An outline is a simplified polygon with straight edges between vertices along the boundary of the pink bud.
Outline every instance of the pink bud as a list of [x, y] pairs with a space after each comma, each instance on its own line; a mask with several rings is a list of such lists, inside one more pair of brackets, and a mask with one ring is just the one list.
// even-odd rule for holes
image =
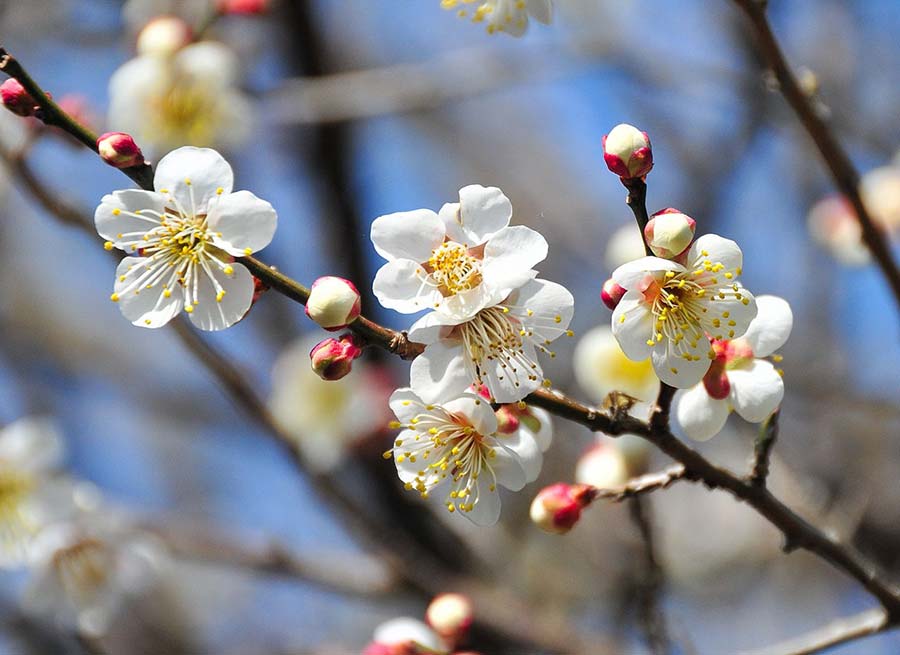
[[179, 17], [170, 15], [163, 15], [150, 20], [141, 30], [137, 38], [136, 49], [139, 54], [147, 55], [170, 56], [191, 42], [193, 37], [191, 27]]
[[603, 137], [602, 142], [604, 153], [604, 158], [609, 170], [624, 179], [640, 178], [645, 176], [651, 170], [653, 165], [651, 143], [647, 134], [628, 124], [619, 124], [607, 135]]
[[218, 6], [218, 10], [221, 14], [248, 15], [262, 14], [269, 10], [270, 0], [219, 0]]
[[688, 249], [694, 237], [696, 221], [690, 217], [673, 208], [667, 208], [652, 215], [644, 230], [644, 236], [647, 244], [656, 256], [669, 259], [675, 259]]
[[145, 160], [140, 149], [130, 135], [122, 132], [108, 132], [100, 136], [97, 140], [98, 153], [105, 162], [116, 168], [127, 168], [143, 164]]
[[520, 421], [518, 409], [513, 405], [502, 405], [495, 413], [498, 424], [498, 432], [502, 434], [511, 434], [518, 430], [520, 426]]
[[328, 276], [319, 278], [312, 284], [309, 297], [306, 304], [306, 314], [319, 325], [329, 331], [336, 331], [344, 328], [358, 318], [360, 311], [360, 294], [353, 283], [340, 277]]
[[18, 80], [11, 78], [0, 84], [0, 102], [9, 110], [15, 114], [24, 117], [33, 116], [38, 108], [35, 101]]
[[606, 306], [611, 310], [615, 310], [615, 309], [619, 302], [626, 292], [626, 289], [618, 284], [612, 279], [608, 279], [603, 285], [601, 291], [601, 299]]
[[561, 534], [567, 533], [580, 520], [581, 510], [592, 502], [596, 494], [596, 490], [590, 485], [558, 483], [541, 490], [534, 499], [530, 508], [530, 519], [543, 530], [550, 533]]
[[353, 360], [359, 357], [362, 352], [362, 344], [357, 336], [350, 334], [345, 334], [340, 339], [328, 338], [315, 345], [310, 352], [312, 370], [324, 380], [331, 381], [341, 379], [351, 372]]
[[254, 289], [252, 297], [251, 304], [255, 304], [265, 292], [269, 290], [270, 288], [268, 284], [259, 278], [253, 275]]
[[452, 645], [458, 644], [465, 640], [474, 619], [474, 609], [471, 600], [462, 594], [454, 593], [444, 593], [434, 598], [426, 610], [426, 622], [439, 636]]
[[379, 643], [377, 642], [370, 642], [362, 652], [362, 655], [394, 655], [393, 646]]

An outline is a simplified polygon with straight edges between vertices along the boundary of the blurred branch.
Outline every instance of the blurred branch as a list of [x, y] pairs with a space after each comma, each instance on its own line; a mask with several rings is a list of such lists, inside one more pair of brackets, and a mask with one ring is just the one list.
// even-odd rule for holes
[[776, 410], [762, 425], [754, 445], [754, 457], [750, 480], [754, 484], [758, 486], [765, 486], [767, 477], [769, 473], [771, 453], [776, 442], [779, 430], [779, 420], [780, 410]]
[[860, 177], [852, 162], [795, 77], [773, 32], [766, 13], [766, 2], [758, 0], [733, 0], [749, 19], [756, 36], [758, 46], [777, 79], [780, 91], [815, 144], [825, 162], [837, 187], [853, 206], [862, 230], [862, 237], [891, 288], [896, 302], [900, 307], [900, 271], [881, 228], [873, 220], [863, 202], [858, 189]]
[[637, 593], [638, 621], [649, 649], [655, 655], [665, 655], [673, 650], [662, 606], [662, 599], [664, 584], [664, 572], [656, 556], [655, 534], [647, 498], [638, 495], [629, 500], [630, 515], [640, 534], [642, 549]]
[[880, 609], [873, 609], [848, 617], [837, 620], [804, 635], [760, 649], [751, 651], [743, 651], [740, 655], [811, 655], [825, 651], [839, 645], [880, 633], [892, 627], [884, 611]]

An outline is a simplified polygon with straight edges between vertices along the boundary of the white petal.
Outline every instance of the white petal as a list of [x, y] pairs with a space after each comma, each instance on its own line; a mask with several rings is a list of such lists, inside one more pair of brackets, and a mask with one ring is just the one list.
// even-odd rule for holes
[[703, 384], [698, 384], [690, 389], [677, 394], [676, 418], [687, 436], [698, 441], [705, 441], [716, 435], [724, 426], [730, 411], [727, 400], [711, 398], [706, 390]]
[[419, 312], [427, 309], [431, 309], [443, 299], [441, 295], [433, 286], [422, 284], [427, 275], [426, 271], [415, 261], [408, 259], [397, 259], [389, 261], [378, 270], [373, 281], [373, 292], [380, 304], [386, 308], [407, 314]]
[[544, 452], [548, 449], [552, 442], [553, 436], [553, 424], [551, 415], [545, 410], [535, 407], [529, 407], [528, 411], [534, 419], [538, 421], [539, 427], [538, 431], [532, 434], [541, 451]]
[[739, 246], [733, 241], [714, 234], [707, 234], [700, 237], [692, 244], [687, 256], [687, 261], [692, 268], [697, 268], [698, 263], [708, 260], [713, 263], [721, 263], [727, 271], [734, 271], [742, 268], [742, 252]]
[[508, 225], [512, 214], [512, 207], [508, 198], [497, 187], [485, 187], [478, 185], [469, 185], [459, 190], [460, 203], [443, 205], [440, 215], [446, 227], [447, 235], [453, 240], [471, 247], [484, 243], [497, 232]]
[[377, 253], [385, 259], [409, 259], [419, 263], [425, 262], [431, 257], [432, 251], [443, 242], [445, 234], [444, 226], [437, 214], [427, 208], [413, 211], [393, 213], [376, 218], [371, 225], [371, 239]]
[[[170, 296], [166, 297], [163, 285], [170, 276], [170, 269], [166, 264], [158, 265], [154, 269], [148, 268], [149, 258], [135, 257], [126, 257], [117, 265], [114, 292], [119, 297], [118, 304], [123, 316], [137, 326], [151, 328], [160, 328], [177, 315], [183, 304], [183, 297], [180, 287], [172, 287]], [[145, 283], [133, 288], [135, 281], [148, 274], [150, 279], [156, 278], [153, 288], [146, 288]]]
[[636, 291], [628, 291], [622, 298], [613, 313], [611, 326], [612, 332], [622, 350], [628, 358], [634, 361], [642, 361], [650, 357], [652, 349], [647, 342], [653, 334], [653, 318], [649, 307], [644, 303], [642, 294]]
[[783, 398], [784, 392], [783, 380], [769, 361], [756, 359], [748, 366], [729, 370], [727, 374], [731, 387], [730, 399], [736, 412], [743, 418], [751, 423], [759, 423], [763, 421], [778, 408]]
[[163, 196], [157, 193], [136, 189], [128, 189], [114, 192], [103, 197], [100, 204], [95, 211], [94, 220], [98, 234], [123, 249], [122, 243], [133, 241], [140, 237], [118, 237], [133, 232], [147, 232], [159, 224], [159, 220], [150, 214], [143, 218], [126, 215], [135, 211], [150, 210], [158, 214], [163, 214], [165, 207], [165, 200]]
[[501, 508], [501, 502], [498, 489], [490, 490], [487, 482], [480, 480], [478, 484], [479, 490], [478, 497], [471, 510], [461, 512], [462, 515], [478, 526], [490, 526], [496, 524], [499, 519]]
[[393, 392], [389, 399], [389, 405], [400, 423], [408, 424], [410, 420], [422, 412], [422, 401], [409, 387], [397, 389]]
[[[512, 491], [517, 491], [523, 488], [528, 480], [525, 468], [517, 453], [506, 447], [502, 439], [498, 439], [497, 445], [494, 449], [494, 456], [489, 458], [487, 463], [496, 478], [498, 484]], [[483, 471], [478, 482], [490, 483], [492, 479], [487, 471]], [[539, 454], [540, 450], [534, 449]]]
[[496, 416], [489, 403], [483, 398], [473, 393], [465, 393], [459, 397], [443, 403], [444, 409], [452, 414], [459, 414], [467, 418], [475, 429], [481, 434], [487, 436], [494, 434], [497, 430], [497, 421]]
[[245, 255], [261, 250], [271, 242], [277, 226], [277, 214], [270, 203], [259, 198], [249, 191], [239, 191], [226, 195], [222, 195], [209, 212], [208, 223], [210, 231], [215, 234], [214, 243], [231, 254], [237, 256]]
[[460, 322], [459, 320], [444, 316], [436, 312], [430, 312], [415, 322], [408, 331], [408, 337], [412, 341], [428, 345], [433, 344], [445, 335], [447, 331]]
[[508, 289], [516, 288], [524, 284], [533, 277], [532, 268], [547, 257], [548, 243], [539, 233], [525, 226], [512, 226], [500, 230], [486, 244], [483, 263], [483, 278], [491, 285]]
[[689, 361], [673, 350], [671, 343], [661, 344], [653, 348], [651, 359], [655, 373], [663, 382], [677, 388], [685, 389], [693, 386], [701, 381], [711, 365], [711, 361], [708, 356], [710, 345], [708, 338], [704, 337], [698, 341], [697, 349], [689, 349], [689, 354], [696, 358]]
[[439, 638], [426, 624], [415, 619], [403, 617], [399, 617], [388, 621], [378, 626], [374, 632], [373, 639], [376, 643], [388, 646], [395, 645], [401, 645], [411, 641], [436, 651], [443, 651], [444, 647]]
[[231, 193], [233, 186], [233, 171], [228, 162], [215, 150], [190, 146], [184, 146], [173, 151], [162, 158], [157, 165], [154, 180], [155, 191], [173, 196], [180, 205], [181, 210], [198, 214], [206, 214], [211, 199]]
[[[707, 289], [707, 296], [711, 300], [705, 305], [708, 310], [703, 316], [703, 324], [705, 331], [717, 339], [733, 339], [741, 337], [747, 330], [752, 320], [757, 316], [757, 306], [753, 294], [743, 287], [739, 286], [738, 292], [742, 299], [736, 299], [733, 287], [711, 288]], [[720, 319], [718, 328], [712, 323], [713, 319]]]
[[536, 480], [541, 470], [543, 457], [541, 449], [530, 431], [524, 428], [520, 428], [510, 435], [498, 435], [497, 438], [501, 445], [515, 454], [526, 476], [526, 484]]
[[[499, 359], [495, 359], [481, 362], [483, 381], [487, 386], [497, 403], [505, 404], [515, 402], [523, 398], [540, 387], [543, 380], [543, 372], [539, 365], [536, 369], [519, 364], [515, 364], [515, 371], [510, 364], [505, 365]], [[537, 355], [533, 344], [526, 340], [522, 345], [523, 356], [529, 361], [537, 363]]]
[[579, 385], [586, 391], [594, 401], [600, 401], [613, 390], [621, 391], [648, 402], [657, 396], [659, 382], [648, 359], [635, 361], [627, 357], [608, 326], [599, 326], [590, 330], [581, 338], [576, 346], [573, 357], [574, 374]]
[[8, 425], [0, 431], [0, 466], [8, 466], [17, 470], [33, 472], [46, 472], [58, 467], [62, 462], [64, 447], [61, 435], [55, 422], [46, 417], [24, 417]]
[[569, 290], [556, 283], [540, 279], [536, 279], [528, 282], [510, 295], [509, 304], [517, 306], [514, 312], [523, 325], [533, 329], [536, 336], [541, 340], [553, 341], [567, 331], [574, 312], [574, 298]]
[[466, 368], [461, 345], [442, 341], [427, 346], [424, 352], [413, 360], [410, 370], [410, 387], [427, 403], [435, 403], [457, 396], [466, 390], [474, 382]]
[[748, 341], [756, 357], [765, 357], [771, 354], [784, 345], [791, 333], [793, 322], [792, 310], [786, 300], [779, 297], [768, 295], [756, 296], [757, 312], [756, 318], [752, 320], [743, 338]]
[[[498, 301], [496, 290], [484, 284], [480, 284], [474, 288], [445, 298], [440, 296], [436, 304], [435, 310], [449, 318], [455, 318], [459, 322], [473, 317], [482, 309]], [[505, 289], [501, 295], [501, 297], [506, 295]]]
[[189, 315], [191, 322], [200, 329], [210, 331], [218, 331], [231, 326], [241, 319], [250, 308], [254, 291], [253, 275], [242, 265], [236, 262], [233, 266], [233, 273], [230, 277], [214, 265], [210, 265], [210, 270], [225, 293], [220, 302], [216, 299], [218, 290], [205, 272], [200, 272], [198, 291], [199, 301]]
[[652, 275], [656, 278], [662, 280], [665, 271], [685, 272], [685, 267], [673, 261], [651, 256], [646, 256], [618, 267], [612, 274], [612, 279], [625, 289], [632, 290], [648, 275]]
[[197, 78], [198, 83], [226, 86], [234, 83], [238, 72], [238, 57], [231, 49], [219, 42], [207, 40], [194, 43], [183, 48], [177, 53], [175, 64], [182, 74]]

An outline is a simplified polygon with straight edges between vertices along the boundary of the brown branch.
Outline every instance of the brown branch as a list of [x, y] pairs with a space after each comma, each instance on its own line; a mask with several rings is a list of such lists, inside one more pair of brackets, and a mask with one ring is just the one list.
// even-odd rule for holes
[[685, 478], [685, 467], [679, 464], [670, 467], [660, 472], [646, 474], [632, 479], [621, 487], [605, 489], [597, 488], [594, 499], [601, 499], [616, 503], [667, 488], [676, 482]]
[[862, 231], [862, 237], [891, 288], [896, 301], [900, 307], [900, 271], [881, 228], [875, 223], [863, 202], [858, 189], [860, 177], [851, 160], [796, 79], [773, 32], [766, 14], [766, 3], [759, 0], [733, 0], [748, 17], [756, 37], [759, 49], [777, 79], [780, 91], [817, 147], [837, 187], [853, 206]]
[[778, 436], [780, 410], [776, 410], [762, 425], [754, 445], [754, 456], [750, 479], [751, 483], [758, 486], [765, 486], [770, 467], [771, 454]]
[[638, 574], [637, 587], [638, 621], [650, 652], [656, 655], [665, 655], [671, 651], [672, 647], [661, 602], [664, 584], [664, 572], [656, 556], [655, 536], [649, 507], [646, 501], [650, 499], [636, 495], [629, 500], [630, 515], [639, 532], [642, 546], [641, 553], [641, 569]]
[[836, 620], [804, 635], [799, 636], [783, 642], [752, 651], [743, 651], [740, 655], [811, 655], [825, 651], [842, 644], [877, 634], [892, 628], [894, 624], [888, 621], [884, 611], [880, 609], [873, 609], [848, 617]]

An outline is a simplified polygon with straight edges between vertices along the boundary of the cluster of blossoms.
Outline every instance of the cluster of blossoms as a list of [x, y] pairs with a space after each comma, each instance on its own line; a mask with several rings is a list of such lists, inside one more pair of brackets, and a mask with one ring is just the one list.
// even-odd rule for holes
[[568, 330], [574, 307], [572, 295], [562, 286], [538, 278], [533, 267], [547, 256], [547, 243], [541, 235], [525, 226], [509, 226], [513, 207], [501, 190], [474, 185], [461, 188], [458, 203], [446, 203], [438, 213], [425, 209], [381, 216], [372, 223], [371, 234], [376, 251], [388, 262], [377, 272], [372, 289], [382, 305], [403, 313], [428, 312], [408, 330], [411, 340], [425, 344], [424, 352], [412, 362], [410, 388], [396, 391], [391, 405], [403, 430], [392, 451], [402, 481], [425, 496], [447, 481], [451, 489], [443, 500], [449, 511], [459, 511], [478, 524], [495, 523], [500, 511], [498, 484], [514, 490], [535, 479], [540, 467], [541, 448], [535, 438], [546, 419], [521, 408], [501, 410], [500, 422], [488, 403], [514, 404], [545, 383], [537, 352], [553, 355], [548, 346]]
[[473, 23], [485, 23], [488, 34], [504, 32], [513, 36], [522, 36], [527, 30], [530, 17], [546, 25], [551, 22], [553, 10], [553, 0], [441, 0], [441, 8], [448, 10], [455, 10], [460, 18], [470, 18]]
[[374, 633], [372, 642], [364, 649], [363, 655], [453, 655], [478, 655], [472, 651], [463, 651], [459, 649], [467, 641], [475, 616], [473, 604], [468, 597], [457, 593], [445, 593], [439, 595], [432, 600], [425, 613], [425, 622], [406, 617], [392, 619], [378, 626]]

